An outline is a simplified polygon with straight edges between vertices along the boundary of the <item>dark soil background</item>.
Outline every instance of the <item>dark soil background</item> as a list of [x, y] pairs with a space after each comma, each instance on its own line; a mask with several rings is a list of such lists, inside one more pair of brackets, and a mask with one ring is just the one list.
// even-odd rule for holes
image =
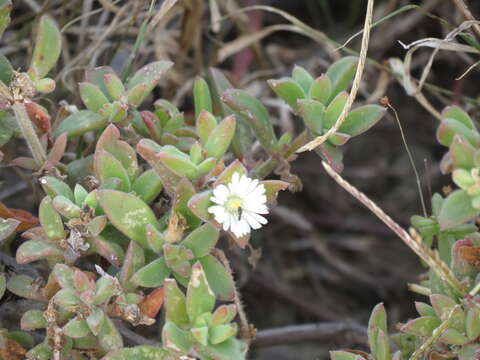
[[[411, 251], [372, 214], [333, 182], [322, 169], [319, 156], [304, 152], [293, 164], [292, 170], [303, 182], [303, 192], [281, 194], [268, 226], [254, 234], [252, 245], [263, 252], [255, 270], [247, 263], [246, 253], [231, 251], [233, 265], [250, 321], [258, 328], [259, 338], [251, 352], [251, 359], [328, 359], [328, 350], [339, 348], [366, 348], [365, 328], [371, 309], [379, 302], [385, 302], [392, 331], [397, 323], [414, 316], [414, 300], [422, 298], [408, 291], [407, 283], [416, 282], [424, 269]], [[300, 35], [287, 32], [277, 32], [260, 41], [254, 47], [239, 51], [222, 62], [216, 61], [215, 49], [239, 36], [258, 31], [268, 26], [286, 22], [280, 16], [263, 11], [251, 12], [236, 25], [229, 18], [218, 34], [211, 31], [207, 1], [184, 1], [189, 13], [201, 12], [191, 32], [182, 32], [186, 15], [182, 12], [163, 29], [148, 33], [137, 63], [141, 64], [162, 57], [171, 57], [176, 63], [175, 69], [161, 84], [156, 95], [174, 100], [187, 113], [191, 111], [191, 80], [210, 64], [228, 72], [236, 86], [248, 89], [267, 104], [279, 129], [299, 129], [299, 120], [275, 99], [264, 80], [289, 75], [295, 63], [301, 65], [318, 77], [341, 52], [331, 54], [331, 49]], [[62, 1], [18, 0], [15, 4], [12, 24], [0, 43], [0, 50], [12, 59], [15, 66], [25, 67], [25, 55], [30, 51], [28, 37], [35, 19], [43, 12], [52, 13], [62, 26], [83, 13], [98, 8], [100, 12], [91, 16], [86, 24], [79, 21], [65, 31], [65, 50], [58, 70], [63, 92], [58, 99], [44, 104], [52, 110], [58, 107], [60, 98], [80, 106], [74, 81], [81, 81], [84, 67], [123, 63], [131, 48], [148, 2], [141, 1], [127, 14], [101, 10], [102, 5], [94, 1]], [[345, 145], [345, 169], [343, 176], [374, 200], [406, 229], [411, 215], [421, 214], [420, 199], [413, 170], [409, 162], [397, 123], [390, 113], [370, 131]], [[379, 80], [382, 76], [378, 67], [367, 64], [358, 102], [376, 102], [385, 94], [397, 110], [420, 174], [428, 208], [430, 192], [438, 192], [451, 181], [440, 173], [439, 162], [445, 150], [436, 141], [437, 120], [404, 91], [396, 79], [386, 73], [383, 86]], [[451, 0], [410, 1], [398, 0], [377, 0], [375, 10], [375, 20], [409, 4], [420, 4], [425, 10], [410, 9], [373, 28], [368, 57], [382, 63], [393, 57], [404, 58], [405, 51], [398, 41], [406, 43], [426, 37], [444, 37], [449, 30], [425, 12], [445, 20], [457, 27], [464, 19]], [[366, 1], [362, 0], [235, 0], [224, 1], [241, 7], [256, 4], [272, 5], [286, 11], [340, 43], [362, 28]], [[438, 111], [449, 104], [460, 104], [475, 117], [478, 110], [478, 71], [474, 70], [461, 80], [455, 80], [476, 60], [472, 57], [440, 51], [427, 81], [453, 93], [445, 94], [427, 87], [424, 93]], [[6, 154], [0, 173], [0, 200], [9, 206], [34, 212], [41, 194], [28, 173], [7, 165], [11, 159], [28, 153], [21, 140], [10, 143], [1, 150]], [[420, 49], [414, 59], [412, 73], [418, 79], [432, 50]], [[113, 21], [126, 24], [113, 29], [89, 56], [89, 48]], [[290, 334], [289, 326], [323, 324], [315, 331], [301, 332], [302, 327]], [[480, 1], [466, 1], [475, 15], [480, 16]], [[358, 37], [347, 46], [359, 51]], [[122, 9], [129, 1], [120, 1], [114, 6]], [[276, 335], [264, 330], [281, 327]], [[471, 98], [468, 104], [461, 100], [463, 95]], [[287, 330], [287, 338], [280, 337]]]

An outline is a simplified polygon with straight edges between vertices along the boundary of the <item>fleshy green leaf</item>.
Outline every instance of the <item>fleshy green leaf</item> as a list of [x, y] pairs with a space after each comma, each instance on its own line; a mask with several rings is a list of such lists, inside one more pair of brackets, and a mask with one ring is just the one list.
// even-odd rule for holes
[[192, 232], [182, 241], [182, 245], [191, 250], [196, 258], [202, 257], [208, 254], [214, 247], [218, 240], [219, 236], [219, 231], [209, 223], [206, 223], [196, 229]]
[[328, 100], [330, 99], [332, 91], [332, 84], [328, 76], [322, 74], [321, 76], [314, 80], [310, 89], [309, 97], [320, 102], [324, 105], [328, 105]]
[[36, 300], [44, 300], [41, 290], [38, 284], [30, 277], [26, 275], [15, 275], [10, 278], [7, 282], [6, 288], [11, 292], [16, 295], [24, 298]]
[[162, 342], [165, 348], [179, 352], [184, 353], [188, 353], [192, 345], [187, 332], [178, 327], [175, 323], [169, 321], [165, 323], [165, 324], [162, 330]]
[[164, 257], [161, 257], [139, 269], [132, 277], [130, 280], [134, 283], [139, 286], [146, 287], [158, 287], [162, 285], [164, 281], [170, 274], [170, 270], [167, 266]]
[[480, 210], [473, 208], [470, 197], [465, 190], [456, 190], [449, 195], [444, 201], [437, 219], [440, 225], [441, 230], [446, 230], [469, 221], [480, 214]]
[[99, 150], [97, 150], [95, 154], [94, 167], [96, 176], [102, 183], [109, 179], [115, 178], [120, 180], [119, 186], [118, 190], [125, 192], [129, 192], [131, 186], [129, 177], [127, 172], [120, 161], [115, 158], [111, 153]]
[[323, 131], [323, 118], [325, 113], [325, 109], [324, 105], [320, 102], [312, 99], [304, 99], [298, 101], [298, 110], [299, 114], [303, 119], [307, 127], [311, 130], [313, 134], [317, 135], [321, 135]]
[[178, 357], [167, 350], [157, 347], [144, 345], [134, 347], [130, 348], [126, 348], [112, 352], [103, 357], [102, 360], [162, 360], [176, 360]]
[[113, 322], [109, 317], [105, 317], [105, 322], [104, 320], [103, 326], [98, 336], [98, 341], [100, 349], [106, 352], [114, 351], [120, 349], [124, 346], [122, 337], [116, 328]]
[[65, 232], [62, 219], [58, 212], [54, 208], [52, 200], [48, 195], [40, 202], [39, 213], [39, 219], [40, 223], [48, 238], [52, 240], [57, 240], [63, 238], [65, 234]]
[[236, 90], [232, 89], [225, 92], [222, 96], [222, 101], [226, 103], [232, 110], [244, 118], [253, 130], [262, 145], [267, 151], [275, 153], [278, 149], [278, 142], [267, 110], [263, 104], [259, 100], [242, 90]]
[[332, 89], [329, 100], [331, 100], [335, 97], [341, 92], [346, 90], [355, 73], [357, 63], [359, 58], [350, 56], [348, 57], [344, 57], [333, 64], [329, 67], [326, 73], [332, 84]]
[[8, 25], [9, 25], [10, 21], [10, 13], [13, 7], [11, 0], [0, 0], [0, 36], [1, 36]]
[[473, 122], [471, 118], [464, 110], [457, 106], [448, 106], [443, 110], [441, 115], [443, 119], [449, 118], [454, 119], [460, 122], [468, 128], [472, 130], [475, 129], [474, 123]]
[[201, 112], [206, 111], [212, 114], [212, 102], [210, 93], [208, 85], [206, 81], [200, 77], [195, 80], [193, 92], [194, 94], [195, 116], [197, 120]]
[[364, 105], [357, 108], [351, 111], [345, 119], [340, 128], [339, 132], [345, 133], [351, 136], [356, 136], [364, 132], [377, 123], [385, 114], [386, 110], [383, 106], [375, 105]]
[[90, 332], [90, 330], [86, 321], [82, 319], [75, 318], [71, 320], [62, 328], [64, 334], [73, 338], [81, 338], [87, 336]]
[[156, 218], [153, 212], [147, 204], [137, 197], [133, 195], [113, 190], [100, 190], [98, 193], [98, 198], [101, 206], [107, 216], [114, 226], [128, 237], [144, 246], [148, 246], [146, 234], [146, 225], [151, 224], [157, 227], [158, 225]]
[[35, 75], [37, 79], [42, 79], [55, 65], [61, 52], [61, 35], [54, 21], [47, 16], [41, 16], [38, 27], [34, 50], [30, 67], [35, 71]]
[[79, 90], [81, 98], [87, 109], [93, 112], [96, 112], [101, 109], [103, 105], [109, 102], [107, 98], [98, 87], [90, 83], [84, 82], [79, 84]]
[[292, 76], [293, 80], [299, 84], [302, 88], [306, 94], [308, 94], [310, 90], [310, 88], [314, 80], [308, 71], [302, 67], [298, 65], [295, 65], [293, 70], [292, 72]]
[[201, 264], [197, 262], [192, 268], [191, 278], [188, 285], [186, 303], [188, 316], [192, 324], [202, 314], [211, 312], [213, 310], [215, 303], [215, 296], [209, 285]]
[[377, 354], [377, 346], [378, 342], [379, 330], [386, 334], [387, 328], [387, 317], [385, 309], [382, 303], [380, 303], [374, 308], [370, 317], [368, 327], [368, 338], [369, 344], [372, 354], [375, 358]]
[[227, 117], [217, 126], [213, 130], [209, 135], [207, 140], [205, 143], [204, 148], [207, 153], [208, 157], [221, 158], [229, 147], [235, 132], [236, 123], [235, 116], [231, 116]]
[[58, 136], [65, 132], [67, 133], [69, 138], [73, 138], [84, 134], [90, 131], [95, 130], [107, 125], [108, 120], [103, 118], [102, 116], [94, 112], [87, 110], [81, 110], [71, 114], [63, 120], [60, 124], [54, 131], [54, 135]]
[[173, 322], [178, 325], [184, 325], [189, 323], [186, 307], [186, 298], [182, 291], [179, 288], [175, 280], [171, 279], [166, 279], [164, 283], [165, 293], [165, 299], [166, 319]]
[[49, 257], [56, 257], [63, 258], [63, 251], [58, 247], [53, 244], [38, 240], [28, 240], [20, 245], [20, 246], [17, 250], [16, 256], [16, 260], [19, 264], [23, 264], [38, 260], [45, 259]]
[[323, 121], [324, 128], [329, 129], [334, 125], [342, 112], [346, 104], [349, 95], [345, 92], [341, 92], [332, 100], [326, 109]]
[[46, 320], [43, 314], [44, 312], [40, 310], [32, 309], [34, 310], [29, 310], [23, 314], [21, 319], [20, 326], [22, 330], [30, 331], [33, 330], [45, 328], [47, 324]]
[[296, 82], [292, 79], [288, 78], [283, 79], [275, 80], [269, 80], [268, 83], [272, 90], [290, 106], [295, 113], [299, 112], [298, 111], [297, 101], [306, 98], [305, 92], [301, 86]]
[[61, 181], [54, 177], [50, 176], [45, 176], [40, 179], [40, 183], [42, 187], [46, 194], [53, 198], [59, 195], [61, 195], [74, 202], [74, 195], [70, 187], [65, 182]]
[[210, 254], [199, 259], [206, 276], [209, 285], [219, 300], [231, 301], [234, 297], [235, 293], [235, 286], [233, 280], [232, 275], [228, 273], [224, 266], [214, 257]]
[[151, 202], [159, 195], [163, 188], [163, 185], [159, 176], [154, 169], [149, 169], [137, 178], [132, 185], [132, 190], [138, 195], [140, 199], [147, 203], [147, 204]]
[[21, 222], [15, 219], [7, 218], [9, 219], [1, 219], [0, 217], [0, 242], [6, 239], [11, 235], [14, 233], [18, 226]]
[[423, 316], [409, 321], [404, 325], [402, 326], [401, 331], [406, 333], [415, 335], [420, 336], [431, 336], [432, 332], [441, 324], [441, 320], [435, 317], [427, 316]]

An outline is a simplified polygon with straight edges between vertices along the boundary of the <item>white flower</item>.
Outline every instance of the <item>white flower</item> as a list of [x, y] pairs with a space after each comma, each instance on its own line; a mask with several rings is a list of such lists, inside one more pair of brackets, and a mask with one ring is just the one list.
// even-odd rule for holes
[[267, 223], [267, 219], [259, 214], [268, 214], [268, 209], [266, 205], [267, 199], [265, 193], [265, 188], [263, 184], [259, 184], [258, 180], [254, 180], [244, 175], [240, 177], [239, 173], [234, 173], [231, 182], [227, 185], [220, 185], [214, 188], [211, 199], [216, 205], [209, 207], [208, 212], [213, 214], [216, 221], [223, 225], [223, 230], [229, 230], [235, 234], [235, 236], [239, 238], [250, 233], [250, 229], [258, 229], [263, 225]]

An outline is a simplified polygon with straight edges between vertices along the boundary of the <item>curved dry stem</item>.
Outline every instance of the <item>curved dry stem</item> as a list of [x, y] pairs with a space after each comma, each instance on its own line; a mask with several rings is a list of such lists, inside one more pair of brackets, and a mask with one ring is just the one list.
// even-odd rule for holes
[[350, 94], [346, 104], [342, 112], [334, 125], [323, 135], [316, 138], [300, 148], [297, 152], [311, 151], [327, 140], [327, 139], [338, 131], [350, 110], [356, 97], [362, 79], [363, 71], [365, 66], [370, 35], [370, 31], [372, 23], [373, 15], [374, 0], [369, 0], [368, 2], [361, 48], [358, 65]]

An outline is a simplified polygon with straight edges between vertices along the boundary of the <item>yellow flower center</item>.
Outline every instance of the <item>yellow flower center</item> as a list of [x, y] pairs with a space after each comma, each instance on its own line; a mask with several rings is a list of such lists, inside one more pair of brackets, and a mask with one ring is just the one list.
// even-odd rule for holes
[[226, 210], [230, 213], [238, 216], [239, 210], [241, 208], [242, 204], [242, 200], [240, 197], [236, 196], [231, 196], [227, 201], [225, 204], [225, 206]]

